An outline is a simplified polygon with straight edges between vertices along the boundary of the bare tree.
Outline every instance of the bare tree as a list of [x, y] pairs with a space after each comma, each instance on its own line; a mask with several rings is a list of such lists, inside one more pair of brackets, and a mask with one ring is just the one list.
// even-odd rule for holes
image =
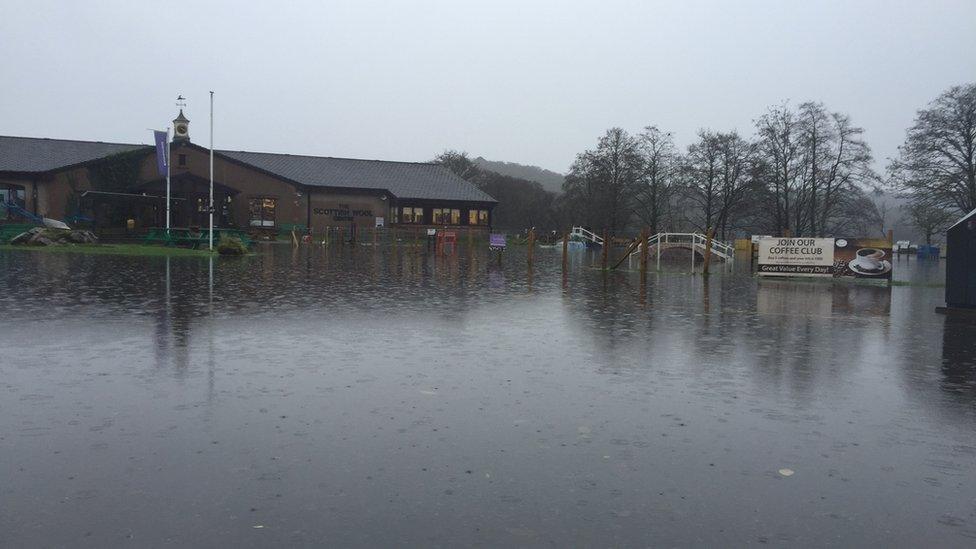
[[899, 157], [890, 164], [889, 169], [898, 187], [908, 195], [922, 197], [928, 206], [950, 208], [965, 212], [976, 209], [976, 83], [950, 88], [929, 104], [927, 108], [918, 111], [914, 124], [908, 131], [905, 143], [899, 149]]
[[950, 226], [955, 216], [952, 211], [945, 208], [928, 203], [924, 201], [918, 201], [910, 203], [904, 207], [911, 223], [923, 233], [925, 237], [926, 244], [931, 246], [933, 235], [943, 232]]
[[696, 206], [697, 214], [693, 217], [697, 230], [702, 231], [715, 226], [721, 212], [722, 163], [722, 147], [720, 134], [709, 130], [699, 130], [698, 135], [698, 141], [690, 145], [687, 153], [683, 172], [685, 177], [688, 196]]
[[879, 178], [871, 168], [872, 156], [869, 146], [862, 140], [863, 129], [852, 125], [849, 116], [839, 113], [827, 111], [821, 103], [807, 102], [799, 107], [804, 146], [804, 181], [801, 187], [806, 197], [807, 209], [807, 221], [810, 235], [831, 234], [843, 220], [836, 219], [838, 215], [848, 213], [840, 207], [844, 201], [852, 198], [858, 191], [878, 184]]
[[581, 215], [591, 227], [607, 228], [612, 234], [626, 227], [633, 212], [633, 198], [643, 172], [643, 165], [638, 141], [621, 128], [611, 128], [601, 138], [596, 149], [580, 153], [571, 168], [564, 185], [564, 190], [573, 204], [577, 214]]
[[634, 205], [635, 213], [642, 223], [648, 226], [652, 234], [659, 232], [669, 213], [672, 186], [678, 170], [679, 156], [675, 148], [670, 131], [666, 133], [653, 126], [648, 126], [638, 135], [639, 149], [643, 160], [641, 176], [634, 195]]
[[696, 205], [697, 214], [693, 218], [697, 229], [703, 231], [712, 228], [717, 230], [721, 238], [725, 239], [730, 228], [734, 228], [738, 221], [739, 208], [746, 202], [751, 173], [750, 166], [753, 155], [753, 146], [734, 131], [727, 133], [703, 130], [698, 133], [699, 140], [690, 146], [685, 161], [685, 188], [689, 197]]
[[777, 235], [789, 230], [799, 235], [803, 230], [801, 216], [795, 215], [803, 210], [799, 193], [802, 180], [803, 167], [802, 156], [803, 152], [798, 115], [785, 103], [777, 107], [772, 107], [755, 122], [758, 135], [758, 151], [761, 156], [765, 166], [764, 172], [770, 192], [772, 211], [773, 229]]
[[720, 207], [717, 225], [721, 239], [726, 239], [728, 229], [736, 227], [739, 219], [740, 208], [747, 199], [747, 192], [750, 187], [750, 165], [752, 161], [754, 146], [741, 137], [736, 131], [718, 134], [719, 142], [719, 155], [721, 163], [720, 174]]

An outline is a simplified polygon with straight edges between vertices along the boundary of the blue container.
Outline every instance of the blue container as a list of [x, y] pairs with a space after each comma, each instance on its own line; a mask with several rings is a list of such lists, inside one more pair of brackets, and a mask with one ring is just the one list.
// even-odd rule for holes
[[940, 256], [940, 247], [936, 246], [924, 245], [919, 245], [917, 248], [917, 257], [921, 259], [928, 258], [933, 258], [938, 259]]

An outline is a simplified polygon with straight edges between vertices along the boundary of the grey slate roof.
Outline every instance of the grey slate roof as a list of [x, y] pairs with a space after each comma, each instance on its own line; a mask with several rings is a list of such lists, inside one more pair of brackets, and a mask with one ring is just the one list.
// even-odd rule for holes
[[54, 139], [0, 136], [0, 171], [25, 172], [42, 172], [73, 165], [123, 152], [150, 147], [146, 145], [110, 143]]
[[[493, 198], [469, 182], [460, 178], [444, 167], [435, 164], [353, 159], [239, 151], [214, 151], [221, 155], [304, 185], [315, 186], [386, 190], [401, 199], [496, 202]], [[110, 143], [38, 138], [0, 136], [0, 171], [21, 172], [44, 172], [77, 164], [118, 153], [144, 148], [151, 149], [151, 145]]]
[[215, 151], [222, 155], [309, 186], [364, 188], [388, 191], [400, 199], [423, 199], [496, 202], [493, 198], [469, 182], [457, 176], [449, 170], [436, 164], [353, 159], [239, 151]]

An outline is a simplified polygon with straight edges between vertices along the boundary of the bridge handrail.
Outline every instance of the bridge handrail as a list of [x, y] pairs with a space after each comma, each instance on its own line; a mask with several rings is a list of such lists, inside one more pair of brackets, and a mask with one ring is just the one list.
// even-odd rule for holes
[[[658, 233], [648, 238], [646, 244], [649, 248], [653, 246], [658, 246], [670, 244], [682, 244], [703, 252], [707, 249], [707, 236], [700, 233]], [[734, 245], [712, 238], [711, 253], [729, 261], [734, 261]], [[634, 254], [638, 251], [635, 249]]]
[[603, 238], [588, 230], [583, 227], [579, 226], [573, 226], [569, 236], [578, 237], [603, 246]]

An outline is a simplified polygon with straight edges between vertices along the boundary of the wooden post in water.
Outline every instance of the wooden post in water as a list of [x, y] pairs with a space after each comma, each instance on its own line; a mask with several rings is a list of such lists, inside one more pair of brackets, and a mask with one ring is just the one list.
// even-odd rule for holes
[[564, 230], [563, 232], [562, 251], [562, 269], [563, 273], [567, 273], [568, 261], [568, 231]]
[[645, 226], [640, 233], [640, 238], [641, 242], [640, 247], [640, 265], [639, 269], [641, 274], [642, 279], [646, 278], [646, 274], [648, 257], [648, 246], [649, 230]]
[[714, 229], [710, 227], [707, 231], [706, 236], [705, 250], [705, 254], [703, 262], [703, 275], [708, 275], [710, 262]]
[[610, 241], [609, 230], [604, 228], [603, 237], [601, 268], [605, 271], [607, 268], [608, 264]]
[[[661, 249], [662, 245], [660, 233], [658, 233], [656, 247], [656, 271], [660, 271]], [[664, 238], [667, 240], [667, 237]]]
[[527, 258], [528, 264], [531, 268], [533, 262], [533, 258], [535, 243], [535, 233], [534, 228], [529, 230], [527, 242]]

